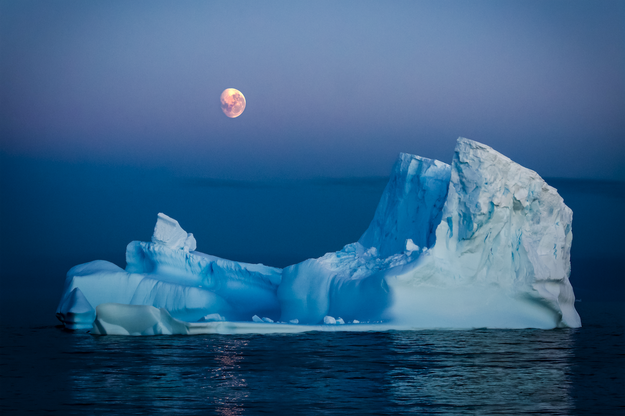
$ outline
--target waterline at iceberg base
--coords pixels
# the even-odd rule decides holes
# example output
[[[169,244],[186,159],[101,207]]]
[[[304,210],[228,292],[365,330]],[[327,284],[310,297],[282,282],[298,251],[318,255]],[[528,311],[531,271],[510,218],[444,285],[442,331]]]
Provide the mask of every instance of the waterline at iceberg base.
[[[358,242],[346,245],[342,250],[281,269],[226,260],[196,251],[196,240],[173,219],[159,213],[151,242],[130,242],[126,252],[127,269],[100,260],[76,266],[69,271],[56,315],[68,329],[90,329],[93,334],[131,335],[329,331],[362,331],[396,329],[533,328],[579,327],[582,323],[574,307],[574,293],[569,281],[572,213],[554,188],[548,185],[537,173],[523,167],[485,145],[459,137],[451,164],[408,154],[400,154],[371,223]]]

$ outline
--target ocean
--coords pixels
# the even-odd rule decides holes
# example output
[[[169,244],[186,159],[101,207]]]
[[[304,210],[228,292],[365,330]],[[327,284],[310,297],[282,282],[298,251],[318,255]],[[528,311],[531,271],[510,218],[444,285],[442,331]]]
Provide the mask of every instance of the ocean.
[[[625,304],[618,302],[582,302],[576,304],[585,325],[580,329],[528,330],[445,330],[338,333],[313,332],[293,335],[179,336],[132,337],[100,336],[66,331],[58,326],[6,326],[2,327],[0,414],[57,414],[61,415],[114,414],[238,415],[251,414],[354,414],[523,415],[527,414],[576,415],[581,414],[616,415],[625,413]]]

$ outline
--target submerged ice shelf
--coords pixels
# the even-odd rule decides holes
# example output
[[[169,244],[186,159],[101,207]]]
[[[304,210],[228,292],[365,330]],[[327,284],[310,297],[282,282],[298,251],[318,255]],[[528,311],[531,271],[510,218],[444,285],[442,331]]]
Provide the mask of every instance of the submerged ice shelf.
[[[173,219],[159,213],[151,242],[131,242],[126,250],[127,269],[99,260],[73,267],[68,273],[57,316],[69,329],[91,329],[93,333],[130,335],[268,332],[281,332],[442,328],[546,328],[582,326],[574,305],[575,298],[569,281],[572,213],[555,190],[536,173],[521,166],[487,146],[464,138],[459,138],[451,165],[409,154],[400,154],[370,226],[356,243],[349,244],[339,251],[281,269],[266,266],[230,261],[196,251],[196,240]]]

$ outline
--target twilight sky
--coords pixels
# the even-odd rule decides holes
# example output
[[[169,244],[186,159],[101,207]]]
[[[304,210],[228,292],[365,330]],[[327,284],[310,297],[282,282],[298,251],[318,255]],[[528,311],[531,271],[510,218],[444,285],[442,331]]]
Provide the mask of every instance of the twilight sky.
[[[490,145],[516,161],[548,177],[625,178],[625,3],[618,1],[316,1],[312,2],[102,1],[25,1],[0,1],[0,150],[7,155],[167,169],[180,175],[228,179],[264,179],[387,175],[399,151],[450,161],[456,138],[461,135]],[[219,95],[228,86],[241,90],[247,98],[246,112],[237,119],[227,119],[220,110]]]

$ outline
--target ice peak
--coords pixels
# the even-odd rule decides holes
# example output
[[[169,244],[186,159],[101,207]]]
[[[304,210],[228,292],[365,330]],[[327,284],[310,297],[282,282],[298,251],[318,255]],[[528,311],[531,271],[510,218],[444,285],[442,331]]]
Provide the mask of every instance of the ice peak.
[[[195,251],[196,247],[196,241],[192,234],[187,232],[179,225],[178,221],[170,217],[163,213],[159,213],[152,238],[152,243],[161,244],[174,249],[182,249],[186,251]]]

